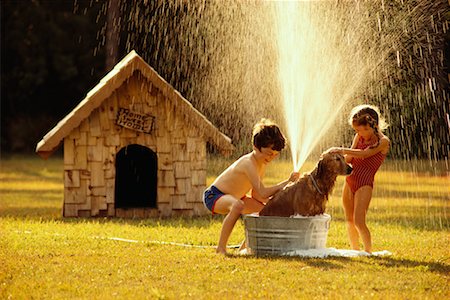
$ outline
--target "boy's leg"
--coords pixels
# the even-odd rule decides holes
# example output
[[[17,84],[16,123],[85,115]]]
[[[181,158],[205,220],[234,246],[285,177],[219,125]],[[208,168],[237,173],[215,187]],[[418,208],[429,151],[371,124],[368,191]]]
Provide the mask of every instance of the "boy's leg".
[[[358,232],[355,226],[354,217],[354,196],[351,191],[347,183],[344,183],[344,187],[342,196],[343,200],[343,206],[346,220],[348,235],[350,242],[351,248],[354,250],[359,250],[359,237]]]
[[[255,199],[250,197],[246,197],[242,199],[244,203],[244,208],[241,214],[248,214],[260,212],[264,206],[264,204],[258,200]],[[244,239],[241,244],[238,250],[241,251],[247,248],[247,246],[246,239]]]
[[[354,212],[355,218],[355,225],[362,239],[365,251],[371,254],[372,248],[371,235],[369,230],[366,224],[366,216],[369,205],[371,200],[372,194],[372,187],[368,186],[363,186],[355,192],[355,214]]]
[[[242,199],[244,202],[244,208],[242,214],[246,214],[257,213],[261,211],[264,207],[264,204],[261,202],[253,198],[249,197],[246,197]]]
[[[228,212],[227,216],[224,219],[220,235],[218,246],[215,252],[226,254],[226,247],[227,243],[235,224],[239,218],[244,208],[244,204],[242,200],[237,199],[230,195],[224,195],[216,201],[213,212],[223,214]]]

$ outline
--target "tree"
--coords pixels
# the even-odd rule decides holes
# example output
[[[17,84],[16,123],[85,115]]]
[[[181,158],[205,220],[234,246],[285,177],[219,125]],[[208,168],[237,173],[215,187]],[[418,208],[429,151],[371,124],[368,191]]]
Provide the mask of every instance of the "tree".
[[[106,69],[107,71],[111,70],[118,61],[119,50],[120,38],[121,17],[120,2],[119,0],[109,0],[107,10],[106,38]]]

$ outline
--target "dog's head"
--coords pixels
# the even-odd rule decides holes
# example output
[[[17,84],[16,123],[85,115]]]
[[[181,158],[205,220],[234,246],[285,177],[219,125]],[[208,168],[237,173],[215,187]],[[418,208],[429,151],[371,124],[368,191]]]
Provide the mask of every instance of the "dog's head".
[[[351,174],[352,170],[353,170],[351,166],[346,163],[343,155],[335,153],[325,152],[321,155],[321,158],[318,163],[317,170],[318,177],[325,173],[340,175],[347,175]]]

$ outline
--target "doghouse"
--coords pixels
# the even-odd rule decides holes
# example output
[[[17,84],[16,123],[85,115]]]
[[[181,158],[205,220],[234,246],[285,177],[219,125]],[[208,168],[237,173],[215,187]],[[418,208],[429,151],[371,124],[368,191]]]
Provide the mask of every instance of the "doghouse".
[[[48,158],[63,142],[64,148],[64,197],[63,216],[70,217],[113,216],[117,217],[186,216],[194,216],[208,214],[202,203],[202,193],[206,186],[206,146],[208,142],[224,155],[229,155],[234,148],[230,139],[222,133],[184,98],[138,55],[133,50],[88,93],[85,99],[53,128],[37,145],[36,151],[42,158]]]

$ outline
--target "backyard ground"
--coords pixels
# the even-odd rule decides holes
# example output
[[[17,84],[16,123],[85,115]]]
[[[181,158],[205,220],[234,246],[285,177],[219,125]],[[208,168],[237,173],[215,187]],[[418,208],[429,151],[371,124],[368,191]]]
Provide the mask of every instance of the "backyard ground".
[[[47,161],[28,157],[14,157],[1,160],[0,175],[0,299],[114,299],[177,299],[181,298],[210,299],[262,298],[269,299],[329,298],[334,299],[448,299],[450,295],[449,281],[450,277],[449,227],[450,179],[449,168],[446,162],[415,161],[411,162],[386,162],[377,175],[375,191],[368,215],[368,224],[372,231],[374,251],[389,250],[393,255],[380,257],[336,258],[317,259],[292,257],[262,257],[240,256],[235,249],[230,249],[231,255],[225,257],[214,254],[214,246],[217,242],[222,220],[221,216],[185,219],[114,219],[102,218],[80,219],[65,219],[61,217],[63,197],[62,159],[56,158]],[[333,216],[326,246],[341,249],[349,249],[340,201],[343,179],[339,178],[326,212]],[[265,183],[272,184],[288,176],[292,165],[288,162],[279,161],[270,166]],[[208,185],[229,162],[218,159],[209,159]],[[230,238],[230,244],[239,244],[244,237],[243,223],[239,221]],[[180,246],[159,242],[172,242],[206,247],[202,248]],[[305,171],[314,166],[310,163],[305,166]]]

